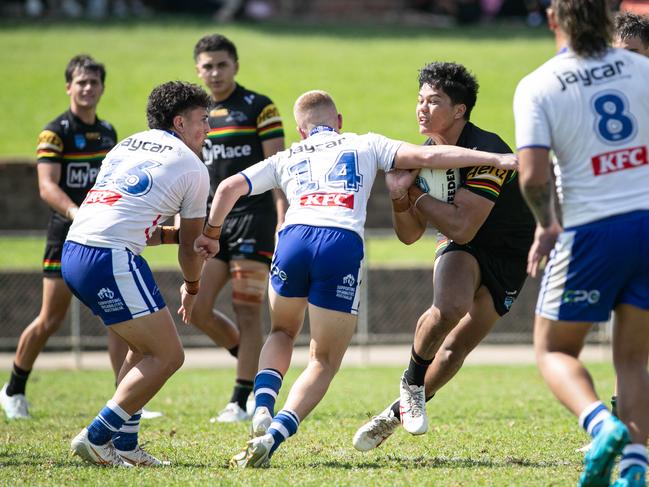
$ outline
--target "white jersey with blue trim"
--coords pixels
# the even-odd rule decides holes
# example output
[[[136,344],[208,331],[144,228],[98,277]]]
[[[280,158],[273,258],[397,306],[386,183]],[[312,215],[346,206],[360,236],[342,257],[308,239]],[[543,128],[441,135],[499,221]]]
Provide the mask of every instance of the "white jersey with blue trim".
[[[316,130],[308,138],[293,144],[290,148],[275,155],[242,171],[250,186],[250,194],[260,194],[272,188],[282,188],[289,201],[289,208],[285,217],[284,226],[297,224],[348,229],[363,237],[367,203],[374,180],[378,170],[388,171],[392,169],[396,151],[402,143],[377,134],[338,133],[328,128]]]
[[[610,216],[641,209],[649,209],[649,155],[649,58],[621,49],[609,49],[602,58],[581,58],[567,48],[520,81],[516,90],[514,101],[517,149],[544,148],[553,150],[556,156],[554,163],[561,199],[564,226],[572,227]]]
[[[79,210],[68,233],[67,240],[90,246],[108,248],[127,249],[139,255],[145,247],[146,241],[159,223],[179,213],[181,218],[201,218],[206,216],[206,206],[209,189],[209,175],[204,163],[178,137],[162,130],[149,130],[132,135],[120,142],[108,153],[103,162],[94,187],[90,190]]]

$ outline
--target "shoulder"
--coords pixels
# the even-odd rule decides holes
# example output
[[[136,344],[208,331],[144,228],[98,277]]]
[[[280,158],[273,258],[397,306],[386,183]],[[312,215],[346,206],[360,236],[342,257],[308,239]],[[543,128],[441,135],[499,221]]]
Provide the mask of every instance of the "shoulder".
[[[512,151],[505,141],[497,134],[483,129],[470,122],[466,126],[467,134],[465,142],[463,145],[468,148],[500,153],[511,153]]]
[[[61,136],[66,135],[70,130],[71,126],[73,122],[73,118],[68,110],[58,116],[47,124],[43,130],[50,131],[56,133]]]
[[[97,116],[97,124],[103,129],[110,132],[115,133],[115,130],[112,124],[106,120],[100,119]]]

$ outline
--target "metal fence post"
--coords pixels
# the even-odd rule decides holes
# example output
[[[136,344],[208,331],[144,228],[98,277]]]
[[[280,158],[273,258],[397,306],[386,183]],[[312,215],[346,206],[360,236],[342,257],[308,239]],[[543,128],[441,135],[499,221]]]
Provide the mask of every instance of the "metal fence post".
[[[71,346],[76,370],[77,369],[82,369],[81,337],[80,312],[80,301],[75,297],[73,297],[70,309],[70,336]]]

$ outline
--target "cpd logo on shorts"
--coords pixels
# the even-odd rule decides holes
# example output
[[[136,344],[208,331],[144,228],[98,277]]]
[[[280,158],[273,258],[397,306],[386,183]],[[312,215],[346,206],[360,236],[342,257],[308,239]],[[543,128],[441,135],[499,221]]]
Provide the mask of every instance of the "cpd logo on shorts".
[[[349,274],[342,278],[342,280],[343,284],[350,287],[353,287],[355,283],[356,282],[354,276],[351,274]]]
[[[104,300],[109,300],[113,299],[115,295],[113,291],[111,289],[107,288],[101,288],[97,294],[98,298]]]
[[[590,305],[597,304],[600,299],[600,290],[565,290],[562,296],[562,303],[582,303],[586,302]]]

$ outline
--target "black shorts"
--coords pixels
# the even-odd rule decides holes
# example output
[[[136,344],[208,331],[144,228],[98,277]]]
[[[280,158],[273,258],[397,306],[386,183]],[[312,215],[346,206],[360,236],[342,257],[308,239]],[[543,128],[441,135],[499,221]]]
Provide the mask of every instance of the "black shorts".
[[[72,222],[57,214],[53,214],[48,224],[46,244],[43,260],[43,276],[53,278],[61,278],[61,261],[63,245]]]
[[[227,263],[233,260],[251,260],[263,263],[270,266],[275,246],[275,232],[277,221],[276,212],[263,212],[245,213],[227,217],[224,222],[220,239],[220,252],[214,257]]]
[[[510,309],[520,292],[527,276],[527,255],[500,255],[482,247],[471,245],[462,245],[451,241],[445,246],[438,250],[437,257],[451,251],[464,251],[475,257],[479,265],[481,276],[481,282],[489,291],[492,297],[496,311],[501,316],[505,315]]]

